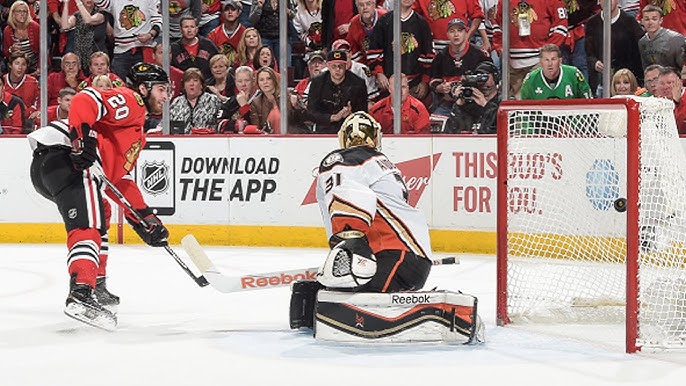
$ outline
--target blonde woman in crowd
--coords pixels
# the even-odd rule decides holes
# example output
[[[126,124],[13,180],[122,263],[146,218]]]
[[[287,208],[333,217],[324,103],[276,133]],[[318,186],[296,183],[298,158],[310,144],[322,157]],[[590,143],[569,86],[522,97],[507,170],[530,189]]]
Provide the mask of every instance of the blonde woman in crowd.
[[[236,61],[234,64],[234,68],[245,65],[252,66],[253,60],[258,50],[262,45],[262,39],[257,29],[251,27],[246,29],[241,38],[237,48]]]
[[[29,7],[25,1],[20,0],[14,2],[11,6],[7,18],[7,25],[4,30],[3,37],[3,53],[5,58],[9,58],[12,53],[23,53],[28,62],[27,74],[38,76],[38,61],[40,49],[40,27],[38,23],[30,18]]]
[[[229,72],[230,66],[229,60],[226,55],[220,53],[215,55],[211,58],[209,63],[212,76],[207,82],[207,89],[218,97],[222,102],[226,102],[229,96],[234,94],[235,83],[234,78]]]
[[[613,76],[611,83],[611,96],[624,95],[638,95],[637,92],[639,89],[637,80],[634,74],[628,69],[623,68],[618,70]],[[641,90],[639,94],[644,91],[646,90]]]

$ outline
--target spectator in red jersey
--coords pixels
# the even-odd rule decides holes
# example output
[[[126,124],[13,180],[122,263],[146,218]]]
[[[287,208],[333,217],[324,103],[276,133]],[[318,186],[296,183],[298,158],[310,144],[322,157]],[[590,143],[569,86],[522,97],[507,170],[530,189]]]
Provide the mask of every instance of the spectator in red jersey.
[[[322,47],[330,47],[333,42],[339,39],[345,39],[349,31],[351,20],[355,14],[355,7],[354,0],[322,0]]]
[[[484,13],[478,1],[479,0],[446,0],[441,4],[437,4],[436,0],[418,0],[414,2],[413,9],[426,19],[431,29],[433,37],[433,43],[434,53],[437,53],[448,45],[448,35],[447,37],[448,23],[453,19],[458,18],[466,21],[470,21],[467,31],[467,40],[469,41],[478,30],[478,28],[484,18]]]
[[[241,66],[252,66],[253,60],[256,53],[259,48],[262,47],[262,41],[259,32],[254,27],[248,27],[244,32],[238,44],[238,51],[236,55],[236,59],[233,67],[237,68]]]
[[[87,64],[91,54],[98,51],[107,52],[107,26],[105,15],[96,8],[93,0],[77,0],[78,11],[69,16],[67,7],[63,7],[61,22],[61,27],[62,31],[70,31],[69,42],[64,52],[73,52],[78,55],[84,72],[89,75]]]
[[[381,15],[385,14],[388,11],[382,8],[377,8],[375,0],[356,0],[356,4],[359,14],[354,16],[351,20],[349,30],[346,39],[350,44],[350,54],[352,60],[367,65],[367,53],[370,43],[370,38],[378,20]]]
[[[405,74],[401,74],[401,112],[400,116],[401,122],[401,134],[417,134],[419,133],[430,134],[430,114],[422,102],[416,98],[410,95],[408,79]],[[389,78],[390,84],[390,95],[375,103],[372,107],[369,112],[380,124],[384,134],[393,134],[394,119],[398,116],[392,111],[393,104],[394,86],[393,75]]]
[[[76,90],[81,82],[85,79],[85,75],[80,70],[80,59],[75,53],[66,53],[61,60],[61,71],[50,73],[47,80],[48,94],[48,106],[52,106],[58,103],[58,95],[61,90],[66,87]]]
[[[204,79],[211,77],[211,73],[209,63],[210,58],[220,52],[216,45],[210,40],[202,36],[198,35],[198,30],[197,21],[191,16],[182,16],[180,23],[182,35],[182,39],[170,45],[171,47],[172,56],[170,64],[184,71],[192,67],[197,68],[202,72]]]
[[[0,76],[0,133],[5,134],[18,134],[30,132],[29,125],[26,125],[23,119],[25,112],[25,107],[23,102],[20,98],[5,91],[5,77]]]
[[[553,44],[560,46],[565,42],[568,26],[566,9],[564,0],[528,0],[524,2],[511,1],[509,10],[496,12],[496,17],[493,25],[494,29],[493,45],[500,56],[503,44],[502,39],[502,12],[507,12],[511,15],[509,28],[510,32],[510,56],[509,81],[509,97],[519,98],[520,89],[525,76],[532,70],[539,66],[540,48],[547,44]],[[497,10],[503,10],[503,0],[499,0]]]
[[[686,100],[684,97],[684,88],[681,81],[679,72],[675,69],[670,67],[662,67],[659,74],[657,87],[655,96],[668,99],[674,102],[674,111],[677,128],[680,134],[686,134],[686,103],[682,103]]]
[[[29,17],[29,8],[27,3],[21,0],[13,2],[8,15],[7,25],[4,30],[3,43],[3,53],[6,59],[13,53],[23,53],[27,59],[28,67],[27,74],[37,75],[39,70],[38,63],[40,48],[40,25]]]
[[[210,32],[207,37],[216,45],[220,52],[226,56],[230,64],[233,64],[236,60],[239,44],[246,29],[246,27],[239,23],[239,17],[242,11],[242,2],[235,0],[229,0],[224,4],[222,15],[223,23]]]
[[[77,92],[87,87],[91,86],[93,78],[99,75],[105,75],[109,77],[112,82],[114,87],[120,87],[125,85],[123,81],[115,74],[110,71],[110,65],[109,56],[104,52],[99,51],[92,54],[89,61],[90,76],[89,76],[78,85]]]
[[[6,91],[20,98],[24,102],[25,109],[23,118],[25,122],[32,122],[39,113],[40,102],[39,98],[40,94],[38,82],[36,78],[26,73],[27,67],[27,60],[23,53],[19,52],[14,52],[8,60],[9,68],[9,72],[4,75],[5,81],[5,91]]]

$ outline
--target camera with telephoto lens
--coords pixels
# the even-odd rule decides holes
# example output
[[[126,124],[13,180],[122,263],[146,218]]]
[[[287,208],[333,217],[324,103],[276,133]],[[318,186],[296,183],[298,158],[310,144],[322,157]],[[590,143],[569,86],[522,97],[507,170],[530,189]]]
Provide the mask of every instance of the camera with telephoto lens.
[[[461,82],[462,88],[462,92],[456,95],[457,89],[460,85],[460,83],[456,82],[451,86],[451,94],[458,98],[458,99],[462,98],[467,102],[472,101],[473,93],[473,89],[481,86],[488,81],[488,74],[478,73],[480,74],[469,74],[463,75]]]

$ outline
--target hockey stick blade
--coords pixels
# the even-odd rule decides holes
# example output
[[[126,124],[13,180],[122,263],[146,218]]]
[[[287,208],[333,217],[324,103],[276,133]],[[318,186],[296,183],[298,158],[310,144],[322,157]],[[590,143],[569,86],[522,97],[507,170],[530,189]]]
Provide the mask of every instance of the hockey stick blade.
[[[228,276],[221,273],[207,255],[194,236],[189,234],[183,237],[181,241],[182,246],[193,262],[210,284],[213,287],[220,292],[227,293],[280,287],[290,285],[292,282],[300,280],[315,280],[318,268],[313,268],[286,270],[254,274],[248,274],[241,276]],[[440,265],[459,264],[459,259],[454,257],[447,257],[447,258],[432,260],[433,265]]]

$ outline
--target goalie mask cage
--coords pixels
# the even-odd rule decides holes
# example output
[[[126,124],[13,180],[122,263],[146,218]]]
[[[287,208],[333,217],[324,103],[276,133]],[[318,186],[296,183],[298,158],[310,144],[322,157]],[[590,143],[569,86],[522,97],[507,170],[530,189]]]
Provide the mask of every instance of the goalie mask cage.
[[[615,325],[617,330],[624,324],[626,352],[631,352],[650,347],[658,349],[686,348],[686,235],[684,201],[686,197],[686,161],[676,128],[672,103],[663,99],[632,97],[616,99],[528,101],[507,101],[502,103],[498,117],[498,151],[499,155],[497,221],[497,324],[539,323],[564,329],[563,324]]]

